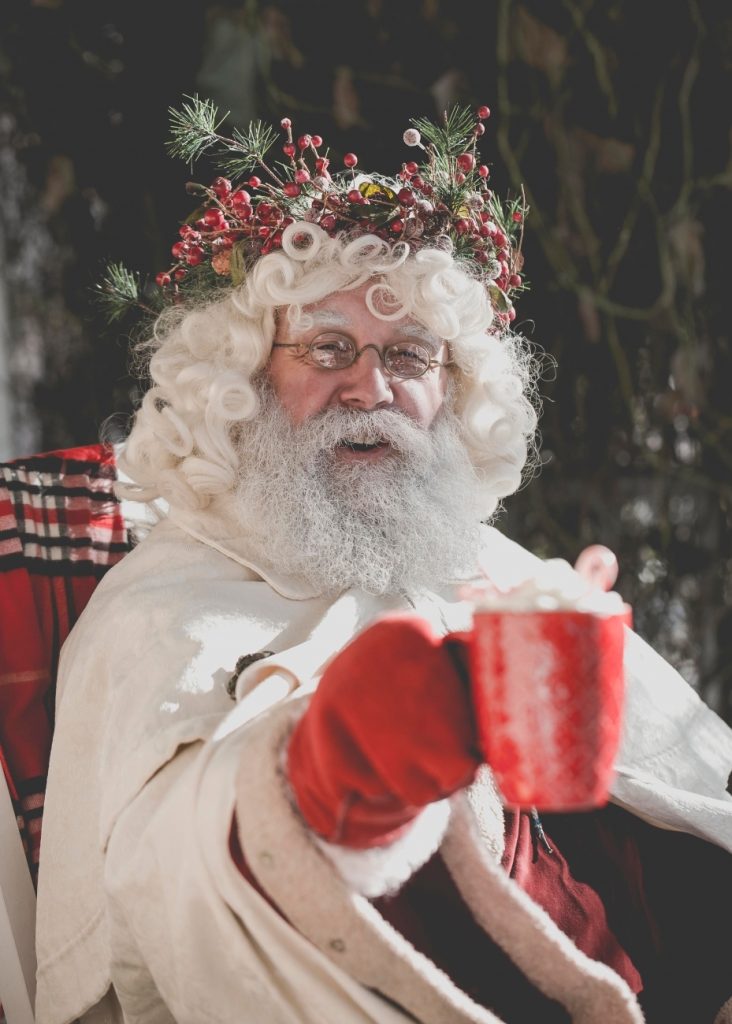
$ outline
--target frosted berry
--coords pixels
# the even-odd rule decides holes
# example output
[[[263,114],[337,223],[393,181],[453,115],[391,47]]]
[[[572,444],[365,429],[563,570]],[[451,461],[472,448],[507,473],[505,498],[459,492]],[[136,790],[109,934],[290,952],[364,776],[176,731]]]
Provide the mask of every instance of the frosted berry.
[[[219,199],[224,199],[229,195],[232,189],[231,181],[223,177],[216,177],[211,184],[211,189]]]
[[[310,174],[308,170],[304,168],[299,168],[295,173],[295,181],[302,184],[310,181]]]
[[[283,130],[287,130],[291,128],[291,123],[292,125],[291,119],[287,117],[283,117],[280,123]]]

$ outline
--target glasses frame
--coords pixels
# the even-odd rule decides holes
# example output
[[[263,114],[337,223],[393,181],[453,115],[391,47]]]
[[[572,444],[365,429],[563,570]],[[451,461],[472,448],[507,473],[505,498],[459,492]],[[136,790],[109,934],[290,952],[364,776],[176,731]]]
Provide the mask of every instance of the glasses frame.
[[[346,339],[351,346],[354,358],[346,365],[341,367],[325,366],[317,362],[312,356],[312,349],[319,343],[320,339],[316,338],[309,342],[281,343],[273,343],[272,348],[279,348],[300,349],[309,359],[310,365],[328,372],[338,372],[349,368],[354,365],[364,352],[372,348],[377,354],[386,372],[391,376],[401,380],[416,380],[421,378],[429,371],[438,367],[450,367],[454,365],[451,348],[449,342],[442,342],[446,347],[448,359],[444,362],[431,358],[426,366],[420,373],[409,376],[400,375],[389,368],[386,363],[386,356],[390,349],[402,344],[412,344],[422,348],[429,354],[429,350],[418,341],[410,341],[406,339],[402,342],[395,342],[382,349],[373,343],[369,343],[358,349],[352,339]]]

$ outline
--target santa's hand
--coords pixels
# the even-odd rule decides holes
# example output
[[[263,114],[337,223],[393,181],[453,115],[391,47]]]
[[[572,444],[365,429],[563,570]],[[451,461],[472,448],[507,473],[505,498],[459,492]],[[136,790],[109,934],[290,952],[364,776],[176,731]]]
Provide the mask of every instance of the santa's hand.
[[[361,849],[387,843],[428,804],[445,797],[471,782],[482,759],[473,724],[463,643],[458,635],[437,638],[426,621],[412,615],[392,615],[376,622],[345,647],[328,666],[288,745],[287,772],[299,809],[310,827],[325,840]]]

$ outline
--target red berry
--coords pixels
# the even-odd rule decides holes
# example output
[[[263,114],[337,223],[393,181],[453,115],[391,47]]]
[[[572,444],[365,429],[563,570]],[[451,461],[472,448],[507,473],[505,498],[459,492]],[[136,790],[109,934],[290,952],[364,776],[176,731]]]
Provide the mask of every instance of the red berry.
[[[237,207],[236,212],[237,217],[241,220],[247,220],[251,217],[253,210],[252,206],[248,204],[245,204]]]
[[[472,226],[470,221],[466,219],[462,218],[455,222],[455,229],[457,233],[462,235],[468,233],[471,229]]]
[[[304,183],[310,181],[310,174],[308,170],[304,168],[300,168],[295,173],[295,180],[299,183]]]
[[[199,246],[192,246],[186,258],[186,262],[191,266],[199,265],[203,260],[205,253],[203,248]]]
[[[173,276],[176,281],[179,281],[185,278],[187,273],[184,268],[178,268],[173,272]]]
[[[310,141],[313,148],[317,149],[323,144],[323,140],[321,136],[317,135],[313,135]]]
[[[231,204],[235,206],[241,206],[250,203],[251,197],[249,193],[244,190],[240,189],[232,193],[230,200]]]
[[[516,274],[511,274],[509,278],[509,285],[515,288],[520,287],[522,283],[522,279],[520,275]]]
[[[320,219],[320,225],[326,232],[330,231],[334,229],[336,225],[336,218],[331,214],[327,214]]]
[[[283,130],[286,130],[290,128],[292,123],[290,118],[286,117],[283,117],[280,123]]]
[[[310,134],[304,134],[298,138],[297,145],[301,150],[307,148],[310,144],[312,140]]]
[[[476,260],[480,263],[484,264],[488,262],[488,254],[483,250],[477,250],[474,255]]]
[[[412,176],[411,181],[413,186],[418,189],[422,189],[425,183],[421,176],[416,174]]]
[[[294,218],[289,216],[284,218],[281,225],[283,230],[288,226],[293,223],[294,223]]]
[[[485,132],[485,127],[482,123],[478,123],[473,130],[473,134],[477,137],[482,136]]]
[[[268,219],[271,214],[273,209],[271,204],[265,201],[258,203],[257,210],[257,215],[262,219]]]
[[[253,189],[256,189],[260,187],[262,183],[260,178],[256,176],[252,176],[248,181],[249,186]]]
[[[505,234],[501,230],[497,230],[494,234],[494,240],[497,247],[502,247],[506,244],[507,238]]]
[[[363,198],[359,190],[354,188],[347,192],[347,198],[349,202],[354,203],[360,203]]]
[[[479,229],[479,236],[485,238],[490,236],[491,232],[487,224],[483,223]]]
[[[189,248],[187,244],[181,241],[180,241],[173,244],[171,248],[171,253],[175,259],[180,259],[184,257],[187,253]]]
[[[486,165],[480,165],[478,168],[478,172],[479,176],[487,180],[490,175],[490,168]]]
[[[491,113],[490,108],[484,105],[480,105],[477,109],[476,113],[478,118],[481,120],[485,120],[489,118]]]
[[[473,155],[469,153],[463,153],[458,156],[456,161],[457,165],[462,171],[467,173],[471,171],[475,165],[475,159]]]
[[[218,208],[209,208],[204,213],[203,217],[205,224],[209,227],[217,227],[219,223],[223,220],[223,216],[221,212]]]
[[[417,173],[419,168],[417,163],[413,161],[405,162],[404,169],[409,175],[413,175]]]
[[[301,186],[295,182],[287,182],[283,187],[284,194],[290,198],[294,198],[301,194]]]
[[[317,171],[323,173],[329,166],[330,162],[329,158],[325,157],[320,157],[315,162]]]
[[[512,221],[519,223],[523,220],[523,214],[519,211],[515,211],[512,215]]]
[[[457,184],[463,184],[466,178],[465,174],[460,171],[455,173],[454,179]]]
[[[204,231],[208,230],[208,226],[202,217],[194,222],[194,227],[199,231]]]
[[[398,193],[398,198],[401,204],[405,206],[412,206],[416,201],[414,194],[409,188],[401,188]]]
[[[393,233],[401,233],[404,228],[404,222],[399,218],[395,218],[397,219],[392,220],[389,225],[390,229]]]
[[[270,228],[263,225],[258,228],[257,232],[259,237],[266,238],[270,235]]]
[[[507,316],[509,321],[514,321],[516,317],[516,312],[515,310],[512,306],[507,312]]]
[[[156,277],[156,284],[161,288],[169,285],[171,281],[171,277],[169,273],[163,272],[159,272]]]
[[[286,143],[282,148],[284,154],[290,158],[294,157],[296,150],[295,144],[290,143]]]
[[[356,154],[349,152],[344,155],[343,160],[344,165],[349,168],[353,168],[358,162],[358,158]]]
[[[179,235],[182,239],[186,239],[190,234],[194,232],[194,228],[189,224],[183,224],[179,229]]]
[[[230,181],[223,177],[216,177],[211,185],[212,191],[216,194],[218,198],[223,199],[227,197],[231,191],[232,187]]]

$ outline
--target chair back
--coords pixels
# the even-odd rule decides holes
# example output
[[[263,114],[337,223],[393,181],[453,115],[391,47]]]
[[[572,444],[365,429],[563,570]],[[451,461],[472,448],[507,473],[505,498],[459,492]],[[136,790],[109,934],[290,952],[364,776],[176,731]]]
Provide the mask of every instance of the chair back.
[[[61,647],[101,577],[129,550],[130,542],[113,486],[117,477],[114,450],[103,444],[23,458],[0,466],[0,767],[0,997],[8,1024],[31,1024],[35,991],[35,892],[41,839],[43,807],[54,719],[56,674]]]

